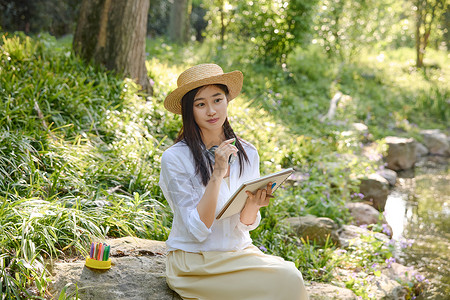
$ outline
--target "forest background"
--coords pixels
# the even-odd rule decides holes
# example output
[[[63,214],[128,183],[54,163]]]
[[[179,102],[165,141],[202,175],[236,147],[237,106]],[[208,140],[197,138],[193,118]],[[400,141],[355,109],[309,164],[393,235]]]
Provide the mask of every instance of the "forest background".
[[[245,76],[243,94],[230,105],[233,125],[237,133],[257,146],[261,157],[261,174],[271,172],[292,166],[303,176],[296,186],[282,190],[273,204],[263,211],[263,223],[252,234],[255,244],[269,253],[294,261],[307,280],[333,282],[333,268],[340,267],[377,274],[376,265],[387,264],[393,253],[387,248],[381,251],[378,241],[368,238],[366,246],[341,253],[332,244],[318,245],[287,235],[282,220],[290,216],[311,214],[331,218],[340,225],[351,221],[345,202],[360,200],[359,183],[361,177],[383,167],[382,161],[361,156],[363,143],[374,142],[383,150],[383,137],[390,135],[414,137],[420,141],[419,129],[436,128],[449,131],[449,31],[450,13],[446,1],[392,1],[265,0],[259,1],[177,1],[151,0],[148,13],[145,63],[152,94],[141,91],[135,82],[100,65],[82,60],[71,48],[81,6],[81,2],[48,0],[28,1],[1,1],[0,6],[0,31],[2,35],[0,58],[0,229],[0,290],[4,298],[50,298],[47,290],[49,274],[44,267],[49,260],[83,253],[92,238],[134,236],[165,241],[170,229],[171,215],[158,185],[160,154],[173,142],[182,120],[165,111],[161,101],[175,88],[177,75],[191,65],[206,62],[218,63],[227,71],[241,69]],[[325,118],[331,100],[338,92],[347,96],[332,120]],[[364,299],[370,299],[362,277],[343,283]],[[369,126],[367,135],[348,134],[349,125],[356,122]],[[373,231],[383,231],[381,226],[374,226]]]

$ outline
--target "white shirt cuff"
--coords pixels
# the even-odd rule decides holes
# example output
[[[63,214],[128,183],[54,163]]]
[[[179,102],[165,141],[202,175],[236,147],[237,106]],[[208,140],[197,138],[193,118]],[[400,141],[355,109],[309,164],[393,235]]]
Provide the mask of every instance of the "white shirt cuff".
[[[257,216],[253,224],[247,225],[241,222],[239,217],[239,223],[238,221],[237,227],[242,231],[249,231],[253,230],[259,226],[261,218],[260,212],[258,210]]]
[[[196,208],[194,209],[193,209],[189,215],[189,227],[190,231],[193,235],[199,242],[203,242],[208,237],[211,232],[211,228],[209,228],[201,221],[200,217]]]

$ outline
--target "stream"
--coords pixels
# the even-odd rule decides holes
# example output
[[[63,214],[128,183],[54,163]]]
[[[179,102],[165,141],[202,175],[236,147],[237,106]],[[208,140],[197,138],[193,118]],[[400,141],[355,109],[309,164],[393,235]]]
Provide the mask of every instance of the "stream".
[[[391,191],[388,197],[385,209],[385,218],[393,230],[393,239],[398,242],[399,250],[397,256],[398,262],[406,266],[412,266],[421,273],[416,278],[425,284],[425,291],[416,299],[450,299],[450,187],[449,158],[434,156],[429,156],[417,162],[415,168],[407,171],[399,172],[396,186]]]

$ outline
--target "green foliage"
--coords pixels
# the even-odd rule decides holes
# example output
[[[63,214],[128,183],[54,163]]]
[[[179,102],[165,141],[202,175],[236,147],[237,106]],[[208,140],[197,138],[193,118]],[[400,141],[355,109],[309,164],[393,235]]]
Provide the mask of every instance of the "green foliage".
[[[440,52],[429,50],[429,61],[433,63],[435,67],[423,71],[416,69],[414,59],[415,55],[413,49],[403,48],[387,52],[383,51],[377,52],[367,50],[361,51],[361,56],[352,63],[342,63],[335,59],[328,58],[319,51],[315,44],[307,48],[297,48],[288,58],[287,67],[292,73],[291,79],[297,84],[302,86],[303,97],[316,104],[320,110],[315,112],[306,104],[297,106],[297,119],[307,114],[324,115],[334,94],[339,91],[348,96],[340,101],[335,118],[346,123],[353,122],[361,122],[367,125],[376,139],[393,134],[402,135],[409,134],[414,136],[419,128],[438,128],[445,129],[445,125],[450,117],[447,100],[449,91],[448,86],[442,83],[448,81],[448,58]]]
[[[68,292],[67,289],[72,285],[74,285],[71,283],[69,283],[65,285],[61,291],[58,297],[58,300],[67,300],[71,299],[76,300],[80,299],[79,296],[78,292],[78,288],[76,284],[75,285],[75,290],[72,292]]]
[[[342,262],[345,267],[355,269],[359,271],[358,273],[355,272],[339,279],[345,282],[345,286],[355,292],[355,294],[363,299],[375,299],[373,294],[367,292],[367,286],[369,282],[367,275],[368,274],[378,277],[381,276],[381,269],[384,264],[390,269],[390,264],[396,260],[391,257],[395,247],[389,243],[387,243],[377,237],[376,234],[360,235],[361,240],[356,242],[351,242],[347,250],[342,253],[343,258]]]
[[[156,56],[147,61],[148,73],[155,82],[154,96],[145,98],[137,92],[138,87],[130,80],[123,80],[112,74],[85,64],[71,54],[69,38],[59,41],[47,35],[33,40],[22,35],[2,37],[0,48],[0,204],[1,292],[26,298],[44,295],[49,277],[44,267],[44,258],[68,255],[83,255],[90,240],[128,235],[161,240],[167,239],[171,221],[171,214],[157,184],[161,151],[171,145],[181,125],[181,118],[165,111],[162,104],[166,95],[175,88],[177,75],[190,65],[208,61],[220,63],[226,72],[239,68],[245,75],[243,93],[229,104],[230,120],[236,132],[257,147],[261,160],[261,175],[288,167],[295,167],[298,177],[296,182],[277,191],[277,197],[268,208],[260,210],[263,216],[261,224],[252,234],[255,244],[267,248],[267,252],[295,262],[307,279],[318,281],[331,281],[334,268],[358,269],[363,267],[370,273],[374,262],[381,264],[390,252],[376,238],[366,241],[368,246],[351,248],[343,254],[330,245],[320,247],[291,236],[283,223],[286,217],[310,214],[332,218],[339,224],[347,222],[349,217],[343,206],[359,188],[358,176],[373,172],[378,166],[376,162],[361,157],[363,143],[390,133],[413,135],[421,128],[443,128],[448,120],[448,87],[440,83],[447,81],[448,58],[438,52],[431,52],[437,68],[418,72],[409,61],[415,51],[407,49],[378,53],[368,52],[353,62],[346,64],[321,52],[317,44],[294,49],[283,65],[273,66],[254,62],[250,54],[254,49],[252,44],[237,43],[235,48],[223,52],[211,47],[215,42],[193,43],[181,48],[162,39],[148,41],[146,51]],[[348,95],[338,108],[334,121],[321,121],[329,106],[329,100],[338,90]],[[351,122],[365,122],[371,131],[365,136],[349,130]],[[348,279],[348,286],[363,295],[365,289]],[[59,298],[73,298],[65,290]],[[390,115],[386,112],[386,107],[395,112]]]
[[[300,248],[299,255],[296,262],[298,265],[300,270],[307,280],[330,282],[333,278],[333,272],[335,268],[338,268],[344,258],[337,255],[334,247],[328,237],[327,241],[323,247],[319,247],[307,240],[301,239],[302,244]]]
[[[448,2],[444,0],[435,0],[431,1],[421,0],[412,0],[412,7],[414,11],[414,15],[416,20],[415,28],[416,30],[416,44],[417,54],[416,65],[420,68],[424,66],[423,64],[423,60],[427,46],[428,46],[430,36],[432,32],[436,32],[438,27],[439,21],[444,15],[447,12]]]
[[[356,1],[342,0],[338,1],[322,0],[319,5],[319,11],[314,20],[314,28],[318,38],[315,42],[322,46],[324,50],[330,54],[339,55],[345,58],[352,57],[364,47],[368,47],[382,44],[389,40],[392,41],[396,32],[392,31],[393,25],[401,23],[400,18],[405,17],[398,12],[404,10],[402,1],[394,1],[390,0],[378,1],[371,0],[367,1]],[[412,38],[403,32],[402,36],[409,40]]]
[[[293,48],[295,44],[306,42],[309,33],[311,29],[311,19],[315,10],[316,0],[305,1],[293,0],[289,1],[277,0],[251,1],[229,1],[217,0],[204,5],[209,9],[206,18],[210,21],[208,29],[216,38],[220,38],[222,47],[230,46],[239,41],[250,44],[252,49],[258,59],[267,63],[282,62],[286,60],[287,55]]]
[[[328,239],[323,247],[318,246],[308,240],[306,241],[297,237],[290,232],[290,228],[285,224],[284,219],[289,213],[284,210],[282,206],[287,204],[286,198],[275,202],[266,209],[261,209],[261,214],[262,218],[260,226],[251,232],[251,235],[255,245],[259,246],[261,250],[270,254],[280,256],[287,260],[295,263],[297,268],[299,268],[306,280],[310,280],[328,282],[332,279],[332,270],[339,265],[340,258],[334,254],[335,247]]]

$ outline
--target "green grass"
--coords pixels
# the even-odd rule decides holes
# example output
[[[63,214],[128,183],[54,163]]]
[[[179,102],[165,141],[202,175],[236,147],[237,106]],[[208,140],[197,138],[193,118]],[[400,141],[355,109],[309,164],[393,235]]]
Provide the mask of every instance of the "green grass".
[[[23,36],[3,37],[0,55],[2,66],[0,70],[0,84],[2,88],[0,106],[0,172],[1,222],[0,248],[2,255],[2,291],[6,298],[41,297],[45,295],[48,273],[43,266],[45,258],[54,258],[66,255],[83,255],[91,239],[129,235],[162,240],[167,238],[171,220],[166,217],[167,209],[161,201],[161,194],[157,186],[160,150],[164,135],[153,125],[152,116],[157,113],[150,104],[136,97],[137,87],[130,81],[124,81],[116,76],[83,63],[49,36],[43,36],[39,41]]]
[[[412,49],[399,49],[386,53],[383,61],[376,60],[379,54],[367,52],[357,61],[344,63],[330,59],[313,46],[294,51],[284,66],[268,66],[254,63],[245,45],[237,43],[234,49],[220,50],[214,43],[190,44],[181,48],[162,39],[149,40],[147,44],[149,74],[155,82],[153,98],[140,95],[136,85],[98,67],[85,64],[70,52],[70,36],[58,41],[46,34],[32,38],[22,35],[5,34],[0,42],[0,271],[0,289],[6,298],[44,298],[50,274],[45,270],[45,260],[59,257],[83,255],[92,239],[132,235],[150,239],[165,240],[169,233],[172,215],[158,186],[161,153],[173,142],[181,123],[181,118],[165,111],[162,104],[166,95],[175,88],[177,75],[187,67],[197,63],[216,61],[227,71],[241,69],[245,75],[243,93],[229,104],[230,118],[235,131],[258,148],[261,159],[261,174],[291,167],[302,173],[302,180],[295,186],[282,189],[270,207],[262,210],[263,218],[261,224],[252,234],[255,244],[266,248],[268,253],[281,256],[294,262],[308,280],[329,282],[333,280],[330,272],[336,267],[369,269],[373,262],[382,263],[379,257],[370,256],[379,241],[368,240],[365,249],[350,249],[344,255],[330,244],[323,247],[290,236],[282,221],[286,217],[310,214],[332,218],[339,224],[348,223],[349,215],[343,206],[358,189],[360,175],[368,174],[378,167],[375,163],[359,156],[362,142],[368,137],[341,133],[349,128],[344,123],[365,122],[376,140],[388,134],[417,135],[419,128],[445,128],[448,121],[448,87],[440,82],[448,82],[448,58],[440,52],[432,53],[436,66],[424,72],[413,68],[409,57],[414,54]],[[353,99],[339,106],[336,118],[340,123],[319,121],[320,117],[327,112],[330,98],[338,91],[348,94]],[[347,285],[367,298],[355,283]],[[72,296],[61,292],[61,299]]]

